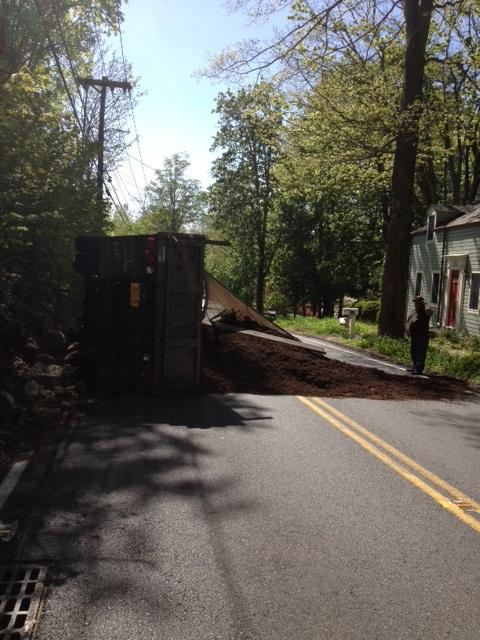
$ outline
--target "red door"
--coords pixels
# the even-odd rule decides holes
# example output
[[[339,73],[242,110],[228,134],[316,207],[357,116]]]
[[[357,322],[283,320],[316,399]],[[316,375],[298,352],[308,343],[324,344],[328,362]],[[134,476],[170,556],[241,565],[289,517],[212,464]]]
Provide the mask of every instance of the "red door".
[[[447,326],[451,327],[455,327],[456,323],[457,311],[457,307],[459,294],[459,290],[460,272],[457,270],[452,270],[451,275],[449,294],[448,302],[447,315]]]

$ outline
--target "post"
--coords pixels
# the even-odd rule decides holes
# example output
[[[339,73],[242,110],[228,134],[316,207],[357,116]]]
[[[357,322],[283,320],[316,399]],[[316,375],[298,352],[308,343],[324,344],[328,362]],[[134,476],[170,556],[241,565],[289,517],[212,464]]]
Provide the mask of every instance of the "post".
[[[348,322],[349,338],[355,338],[355,328],[356,318],[359,312],[359,309],[355,307],[345,307],[343,310],[343,316],[348,318]]]
[[[115,89],[121,89],[124,91],[131,91],[132,86],[128,81],[121,82],[110,80],[103,75],[102,80],[90,78],[77,78],[77,82],[86,89],[91,86],[96,88],[100,88],[100,106],[98,136],[98,159],[97,182],[97,203],[100,211],[103,207],[104,164],[105,117],[106,99],[106,90],[108,86],[112,91]]]
[[[97,204],[100,212],[103,209],[103,196],[104,174],[104,138],[105,118],[106,96],[106,84],[102,84],[101,88],[100,99],[99,128],[98,126],[98,158],[97,181]],[[108,79],[102,76],[102,82]]]

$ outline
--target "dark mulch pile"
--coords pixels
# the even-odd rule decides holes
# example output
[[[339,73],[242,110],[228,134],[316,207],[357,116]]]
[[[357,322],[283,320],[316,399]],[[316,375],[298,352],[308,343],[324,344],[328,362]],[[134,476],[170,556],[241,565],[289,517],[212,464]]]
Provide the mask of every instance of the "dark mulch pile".
[[[211,328],[204,326],[203,331],[201,392],[209,393],[243,392],[257,394],[322,396],[331,397],[351,397],[393,400],[416,399],[444,399],[465,398],[471,396],[472,391],[466,383],[448,377],[436,376],[426,379],[415,377],[391,375],[376,369],[369,369],[331,360],[301,348],[271,341],[240,333],[222,333],[216,342]]]

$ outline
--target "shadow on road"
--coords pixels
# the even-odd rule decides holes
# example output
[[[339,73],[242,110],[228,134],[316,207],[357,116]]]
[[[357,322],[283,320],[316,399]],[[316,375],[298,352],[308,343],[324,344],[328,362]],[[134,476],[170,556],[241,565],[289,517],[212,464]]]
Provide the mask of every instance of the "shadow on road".
[[[104,398],[100,400],[97,415],[85,421],[60,448],[45,476],[43,484],[31,498],[32,511],[22,518],[21,529],[23,533],[17,554],[19,560],[45,560],[54,562],[52,587],[69,591],[75,607],[88,608],[137,598],[141,574],[161,576],[178,542],[178,552],[189,555],[194,540],[185,539],[183,531],[172,531],[173,522],[184,517],[193,510],[208,533],[209,546],[239,627],[249,626],[240,584],[234,575],[222,531],[222,520],[243,512],[255,510],[255,505],[235,493],[235,480],[224,467],[213,477],[204,472],[212,456],[219,455],[208,448],[198,429],[231,428],[249,431],[257,429],[259,419],[266,428],[272,418],[259,406],[246,405],[237,397],[196,396],[161,398]],[[145,590],[144,599],[151,595],[152,601],[148,606],[161,610],[163,616],[169,616],[179,606],[167,583],[160,581],[155,590]]]
[[[461,430],[467,442],[474,447],[480,449],[480,402],[474,405],[470,404],[464,406],[471,407],[475,407],[471,412],[463,411],[461,412],[447,411],[443,409],[435,409],[429,408],[428,411],[417,411],[416,414],[421,421],[438,426],[445,425]]]
[[[242,402],[240,395],[227,395],[220,398],[210,395],[194,395],[173,397],[169,396],[124,398],[99,399],[99,407],[98,412],[101,416],[111,420],[128,420],[136,424],[141,423],[163,424],[174,426],[183,426],[193,429],[201,429],[235,427],[249,428],[249,422],[266,421],[273,419],[257,407],[252,408],[251,402]]]

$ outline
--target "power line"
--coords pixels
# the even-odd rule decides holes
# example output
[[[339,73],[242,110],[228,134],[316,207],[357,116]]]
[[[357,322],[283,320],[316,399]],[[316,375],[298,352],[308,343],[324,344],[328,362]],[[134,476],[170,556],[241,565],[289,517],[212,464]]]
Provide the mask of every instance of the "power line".
[[[105,190],[107,194],[111,200],[120,216],[124,222],[129,222],[129,218],[125,211],[112,181],[112,178],[107,169],[106,173],[109,179],[109,183],[110,189],[105,185]],[[111,190],[116,197],[117,203],[111,193]]]
[[[157,171],[158,170],[149,165],[143,162],[131,154],[128,154],[129,157],[139,163],[144,165],[147,169],[149,169],[153,171]]]
[[[124,193],[123,195],[127,194],[126,195],[127,199],[133,200],[135,199],[124,180],[118,169],[114,169],[114,173],[117,180],[119,184],[118,185]]]
[[[138,185],[131,161],[129,156],[127,153],[127,158],[131,172],[138,194],[139,198],[139,201],[143,209],[144,207],[145,209],[145,200]]]
[[[107,195],[110,199],[120,217],[123,222],[129,222],[129,220],[119,200],[117,194],[118,205],[111,193],[108,187],[104,187]]]
[[[100,88],[100,107],[98,131],[98,162],[97,185],[97,199],[99,208],[101,208],[103,197],[104,167],[104,145],[105,123],[106,97],[106,91],[108,87],[113,91],[116,89],[121,89],[125,92],[131,90],[131,85],[128,81],[122,82],[110,80],[105,76],[99,79],[89,77],[78,79],[80,84],[85,87],[91,87]]]
[[[130,106],[134,128],[137,145],[145,183],[146,185],[147,181],[139,139],[139,136],[136,121],[133,105],[132,95],[130,91],[129,98]],[[127,77],[127,73],[125,57],[124,52],[123,39],[121,25],[119,20],[119,35],[121,51],[122,58],[124,71],[125,75],[125,80]]]

